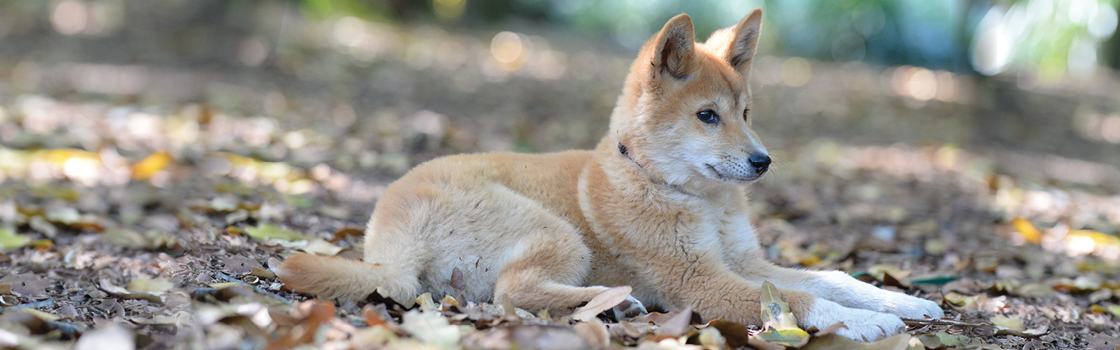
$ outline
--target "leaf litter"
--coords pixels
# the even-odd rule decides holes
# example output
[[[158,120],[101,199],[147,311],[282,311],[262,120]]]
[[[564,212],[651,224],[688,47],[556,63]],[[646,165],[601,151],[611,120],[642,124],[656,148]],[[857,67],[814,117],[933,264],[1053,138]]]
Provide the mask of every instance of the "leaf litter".
[[[219,96],[202,103],[161,96],[108,98],[18,91],[0,97],[0,183],[0,347],[21,349],[56,348],[466,348],[557,347],[892,349],[997,348],[1081,348],[1106,343],[1120,334],[1120,217],[1116,188],[1016,172],[1000,153],[983,148],[903,140],[921,146],[840,144],[811,118],[772,118],[759,123],[768,142],[784,153],[774,174],[751,188],[753,211],[767,257],[786,266],[843,270],[871,284],[939,301],[948,311],[945,320],[907,320],[908,333],[859,344],[831,333],[836,329],[800,330],[776,288],[766,284],[761,326],[703,319],[689,310],[658,311],[625,320],[608,311],[630,294],[628,287],[615,287],[571,314],[531,313],[511,306],[430,294],[399,302],[373,295],[364,302],[335,304],[286,291],[270,268],[297,251],[328,255],[361,254],[362,227],[385,186],[413,165],[439,155],[470,151],[592,147],[606,122],[584,118],[608,114],[618,90],[619,70],[546,82],[516,75],[487,82],[478,66],[456,68],[455,72],[416,69],[389,55],[374,68],[343,65],[330,79],[332,89],[279,89],[262,77],[191,87],[201,96]],[[307,90],[362,95],[343,83],[372,68],[375,81],[425,91],[370,109]],[[476,38],[435,29],[405,30],[393,34],[424,45],[453,40],[484,54],[488,48],[471,44]],[[294,43],[275,54],[315,62],[351,62],[351,53]],[[800,90],[777,86],[758,91],[777,101],[793,101],[804,94],[832,97],[835,87],[810,84]],[[877,79],[876,73],[822,65],[813,69],[824,77]],[[847,96],[872,108],[873,119],[894,112],[920,119],[922,113]],[[450,73],[473,75],[483,89],[448,92]],[[608,67],[626,67],[629,56],[594,57]],[[799,115],[777,102],[769,115]],[[540,104],[557,111],[547,117],[532,116]],[[421,132],[412,127],[416,120],[439,124]],[[433,100],[424,96],[471,95],[468,99]],[[303,82],[292,76],[282,76],[295,86]],[[308,37],[323,34],[308,26]]]

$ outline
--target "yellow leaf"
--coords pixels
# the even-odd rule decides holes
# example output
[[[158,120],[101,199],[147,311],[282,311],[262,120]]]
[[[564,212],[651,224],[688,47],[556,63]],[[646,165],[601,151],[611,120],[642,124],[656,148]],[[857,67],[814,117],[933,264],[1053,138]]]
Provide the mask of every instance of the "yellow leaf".
[[[1040,244],[1042,233],[1037,229],[1027,219],[1020,217],[1015,217],[1011,222],[1012,226],[1029,242],[1036,244]]]
[[[761,315],[764,322],[765,331],[760,333],[755,337],[768,343],[791,347],[798,347],[805,344],[809,338],[809,334],[797,326],[797,320],[790,310],[789,305],[781,299],[781,293],[775,285],[767,280],[762,283],[761,304]]]
[[[789,347],[800,347],[809,341],[810,336],[806,331],[796,328],[789,329],[771,329],[762,332],[757,335],[756,338],[766,341],[767,343],[776,344]]]
[[[999,327],[1010,329],[1019,330],[1025,330],[1026,327],[1023,321],[1019,318],[1013,318],[1000,315],[996,315],[991,318],[991,322]]]
[[[294,241],[303,240],[310,241],[311,238],[300,233],[290,230],[282,229],[273,225],[263,224],[256,227],[251,227],[245,228],[245,233],[252,237],[262,241],[270,238],[288,241]]]
[[[0,228],[0,250],[4,250],[26,246],[31,241],[29,237],[15,233],[11,228]]]
[[[132,178],[135,180],[144,180],[149,178],[158,172],[165,169],[172,161],[171,154],[165,151],[161,151],[152,154],[132,166]]]
[[[1109,313],[1116,317],[1120,317],[1120,305],[1110,305],[1106,307],[1101,305],[1093,305],[1089,308],[1095,313],[1102,314]]]
[[[962,295],[958,293],[954,292],[950,292],[945,294],[944,299],[952,305],[963,308],[972,305],[976,303],[975,297]]]
[[[761,316],[764,322],[764,327],[771,327],[778,330],[787,329],[798,329],[797,323],[796,319],[790,310],[788,304],[782,300],[780,292],[774,284],[765,280],[762,284],[761,307]]]
[[[164,278],[149,279],[141,277],[138,277],[131,281],[127,288],[130,292],[164,292],[172,288],[175,284]]]
[[[51,248],[53,245],[53,241],[46,239],[31,241],[28,245],[37,249],[40,251],[44,251]]]
[[[416,303],[419,304],[422,310],[439,310],[439,305],[435,303],[432,297],[431,293],[425,293],[416,298]]]

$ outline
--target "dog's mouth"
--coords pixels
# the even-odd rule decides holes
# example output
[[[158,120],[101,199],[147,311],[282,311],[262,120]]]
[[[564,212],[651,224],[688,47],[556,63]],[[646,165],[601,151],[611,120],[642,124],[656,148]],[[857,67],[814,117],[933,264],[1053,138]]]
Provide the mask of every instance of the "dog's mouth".
[[[705,164],[708,170],[709,177],[717,180],[739,184],[740,183],[750,182],[758,179],[763,175],[756,172],[747,175],[745,176],[735,176],[726,174],[711,164]]]

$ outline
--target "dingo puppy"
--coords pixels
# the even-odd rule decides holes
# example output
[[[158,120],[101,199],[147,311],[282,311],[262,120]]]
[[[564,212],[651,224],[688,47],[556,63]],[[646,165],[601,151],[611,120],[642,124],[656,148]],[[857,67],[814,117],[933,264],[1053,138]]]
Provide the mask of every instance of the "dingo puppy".
[[[609,132],[594,150],[537,155],[501,153],[450,156],[423,163],[389,186],[377,205],[366,230],[364,261],[300,254],[287,259],[278,272],[288,289],[325,298],[362,299],[376,290],[396,300],[408,300],[424,292],[440,295],[462,295],[471,300],[505,302],[530,310],[568,311],[613,286],[632,286],[632,297],[645,304],[671,309],[693,308],[702,318],[760,324],[760,282],[774,282],[802,326],[823,328],[841,321],[848,327],[838,333],[859,340],[870,340],[905,330],[901,317],[944,316],[934,302],[876,288],[837,271],[823,272],[782,268],[765,261],[749,217],[745,185],[762,177],[772,160],[751,127],[749,75],[761,27],[761,10],[755,10],[734,26],[715,32],[705,43],[695,43],[692,21],[685,13],[672,18],[643,48],[634,62],[611,118]],[[460,271],[463,290],[451,287],[454,270]]]

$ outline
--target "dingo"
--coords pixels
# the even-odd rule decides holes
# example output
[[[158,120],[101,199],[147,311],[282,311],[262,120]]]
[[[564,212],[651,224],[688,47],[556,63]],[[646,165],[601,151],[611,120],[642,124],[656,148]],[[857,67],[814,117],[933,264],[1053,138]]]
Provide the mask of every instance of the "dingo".
[[[462,295],[473,301],[506,301],[529,310],[569,311],[612,286],[632,286],[632,297],[644,304],[673,309],[691,308],[704,318],[760,324],[760,282],[773,281],[802,326],[823,328],[841,321],[848,326],[837,333],[858,340],[870,340],[900,332],[906,327],[899,317],[944,317],[941,308],[934,302],[876,288],[837,271],[823,272],[782,268],[765,261],[747,211],[745,185],[763,176],[772,160],[751,127],[749,75],[761,28],[762,10],[755,10],[734,26],[715,32],[705,43],[695,43],[692,21],[685,13],[672,18],[643,48],[634,62],[610,120],[609,130],[595,150],[536,155],[501,153],[450,156],[423,163],[389,186],[377,205],[366,230],[364,261],[300,254],[287,259],[279,270],[283,283],[292,290],[325,298],[362,299],[376,290],[396,300],[408,300],[424,292],[440,295]],[[454,269],[459,270],[466,288],[458,290],[450,283]]]

